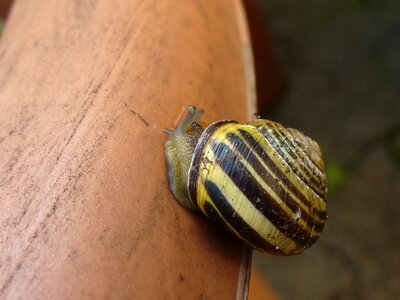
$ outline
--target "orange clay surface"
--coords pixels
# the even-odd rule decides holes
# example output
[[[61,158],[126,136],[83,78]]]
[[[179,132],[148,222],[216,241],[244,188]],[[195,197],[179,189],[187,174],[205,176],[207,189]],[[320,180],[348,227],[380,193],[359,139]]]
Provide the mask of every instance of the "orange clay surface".
[[[0,41],[0,225],[0,298],[96,299],[234,299],[246,279],[245,275],[239,278],[241,245],[218,230],[203,217],[188,211],[177,204],[168,190],[163,145],[166,138],[161,129],[174,127],[189,103],[206,109],[205,123],[226,117],[243,121],[248,119],[248,89],[243,56],[243,20],[239,21],[242,12],[237,0],[181,1],[178,6],[175,1],[73,1],[65,0],[31,1],[16,0],[9,16],[6,28]]]

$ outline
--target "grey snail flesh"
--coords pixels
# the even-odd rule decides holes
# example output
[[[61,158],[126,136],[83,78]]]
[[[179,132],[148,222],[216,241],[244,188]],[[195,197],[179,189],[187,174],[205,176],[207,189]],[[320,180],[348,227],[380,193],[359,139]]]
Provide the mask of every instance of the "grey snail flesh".
[[[167,131],[170,137],[165,144],[168,166],[168,176],[171,192],[180,203],[189,209],[201,211],[210,219],[232,232],[252,248],[275,255],[291,255],[301,253],[315,242],[321,233],[327,218],[325,195],[327,191],[327,184],[321,152],[317,143],[297,130],[283,127],[280,123],[259,119],[243,124],[230,120],[217,121],[203,130],[199,124],[203,111],[190,106],[186,119],[173,131]]]

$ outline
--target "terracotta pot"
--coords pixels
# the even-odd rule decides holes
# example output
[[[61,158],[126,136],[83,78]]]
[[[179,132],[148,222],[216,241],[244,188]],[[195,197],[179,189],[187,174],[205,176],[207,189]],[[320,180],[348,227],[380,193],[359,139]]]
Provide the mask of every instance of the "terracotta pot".
[[[188,211],[177,204],[168,190],[163,145],[166,138],[161,129],[174,127],[189,103],[206,109],[205,122],[227,117],[244,121],[255,112],[254,74],[245,18],[239,1],[155,1],[19,1],[15,3],[0,43],[0,197],[1,201],[0,222],[0,298],[48,298],[211,299],[229,299],[245,297],[247,288],[248,252],[225,232],[218,229],[202,216]]]

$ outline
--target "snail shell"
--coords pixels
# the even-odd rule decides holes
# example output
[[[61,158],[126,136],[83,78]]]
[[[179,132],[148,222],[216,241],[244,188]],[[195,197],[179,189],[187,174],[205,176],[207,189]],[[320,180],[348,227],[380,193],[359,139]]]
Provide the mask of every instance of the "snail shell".
[[[173,131],[166,131],[170,136],[165,144],[168,166],[169,186],[176,199],[187,208],[201,211],[209,218],[229,230],[254,249],[278,255],[286,255],[299,254],[314,243],[320,235],[327,218],[325,196],[327,189],[322,157],[318,144],[297,130],[283,127],[280,123],[259,119],[243,124],[230,120],[217,121],[203,130],[199,124],[203,111],[189,105],[188,113],[183,122]]]

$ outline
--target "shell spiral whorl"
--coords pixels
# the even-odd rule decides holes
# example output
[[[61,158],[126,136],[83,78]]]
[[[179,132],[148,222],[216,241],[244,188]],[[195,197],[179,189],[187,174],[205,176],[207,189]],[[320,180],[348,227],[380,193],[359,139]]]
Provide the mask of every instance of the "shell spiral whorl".
[[[327,190],[322,157],[318,144],[297,130],[283,127],[280,123],[259,119],[242,125],[235,121],[225,120],[213,123],[204,130],[198,140],[191,159],[187,183],[189,198],[192,205],[197,207],[208,217],[234,233],[253,248],[277,255],[299,254],[312,245],[319,237],[327,217],[325,195]]]

